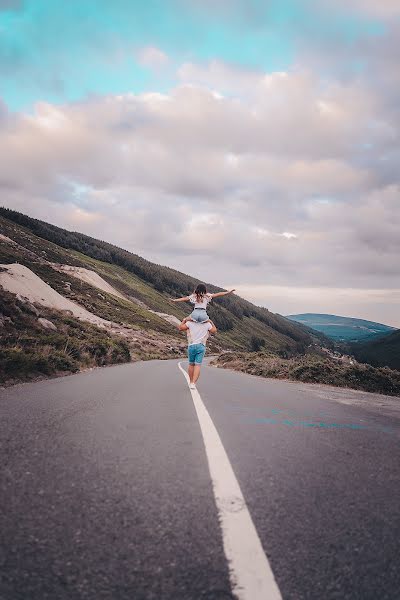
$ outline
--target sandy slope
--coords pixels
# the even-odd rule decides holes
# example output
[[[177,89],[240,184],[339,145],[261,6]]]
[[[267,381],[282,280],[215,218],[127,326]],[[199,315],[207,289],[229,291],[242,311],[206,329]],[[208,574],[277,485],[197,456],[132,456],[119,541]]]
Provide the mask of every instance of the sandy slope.
[[[51,265],[58,271],[67,273],[103,291],[113,295],[119,298],[127,300],[124,296],[94,271],[81,267],[66,265],[55,265]],[[148,310],[162,318],[171,324],[175,326],[179,325],[180,320],[173,315],[165,313],[153,311],[142,302],[139,302],[140,305]]]
[[[168,322],[172,325],[177,326],[180,324],[180,320],[176,317],[173,315],[165,313],[153,311],[151,310],[150,312],[154,313]]]
[[[4,271],[0,271],[0,285],[11,293],[18,294],[28,299],[30,302],[37,303],[50,308],[66,311],[70,311],[77,318],[94,324],[101,327],[110,326],[109,322],[91,313],[84,308],[64,297],[52,288],[28,268],[20,264],[6,264],[0,266]]]
[[[15,244],[15,242],[13,240],[6,236],[2,234],[0,234],[0,241],[5,242],[11,244]]]
[[[105,292],[113,295],[117,297],[123,299],[127,299],[119,292],[94,271],[84,268],[75,266],[65,265],[52,265],[55,269],[59,271],[64,272],[77,278]]]

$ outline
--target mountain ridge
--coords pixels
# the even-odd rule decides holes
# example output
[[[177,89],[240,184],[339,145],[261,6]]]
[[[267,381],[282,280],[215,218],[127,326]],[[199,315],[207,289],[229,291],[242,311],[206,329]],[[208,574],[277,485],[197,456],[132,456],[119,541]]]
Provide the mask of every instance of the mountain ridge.
[[[300,313],[302,314],[289,315],[285,316],[290,320],[300,323],[319,331],[331,339],[338,342],[357,342],[380,337],[396,331],[396,328],[380,323],[364,319],[353,317],[347,317],[324,313]]]

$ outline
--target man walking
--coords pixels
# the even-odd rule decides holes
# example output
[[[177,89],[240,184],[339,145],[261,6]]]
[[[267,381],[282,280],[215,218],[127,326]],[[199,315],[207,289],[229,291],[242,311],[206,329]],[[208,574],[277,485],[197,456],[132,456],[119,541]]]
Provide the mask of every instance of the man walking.
[[[213,334],[218,330],[211,321],[204,322],[206,323],[191,321],[190,320],[185,322],[183,320],[179,326],[179,330],[183,331],[187,331],[188,345],[188,354],[189,364],[188,373],[190,382],[189,387],[191,389],[196,389],[196,383],[200,375],[201,366],[205,353],[207,340],[210,333]]]

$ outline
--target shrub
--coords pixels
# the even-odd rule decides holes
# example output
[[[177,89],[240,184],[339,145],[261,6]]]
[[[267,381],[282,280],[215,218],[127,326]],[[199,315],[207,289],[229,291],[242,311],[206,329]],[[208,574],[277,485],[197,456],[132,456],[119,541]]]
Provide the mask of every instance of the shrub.
[[[52,372],[61,371],[71,372],[75,372],[79,371],[79,362],[66,353],[59,351],[54,351],[48,359],[49,366],[51,364]]]
[[[256,352],[260,351],[261,348],[265,346],[265,339],[262,338],[257,336],[253,335],[250,340],[250,347],[251,351]]]
[[[2,347],[0,351],[0,381],[28,380],[41,375],[49,376],[59,373],[75,373],[82,367],[97,366],[131,361],[129,347],[125,341],[111,335],[106,331],[88,323],[83,323],[61,312],[42,308],[43,315],[55,323],[58,331],[44,330],[38,323],[36,317],[25,311],[25,305],[16,299],[14,295],[0,289],[0,311],[3,315],[11,317],[11,321],[5,321],[2,327]]]

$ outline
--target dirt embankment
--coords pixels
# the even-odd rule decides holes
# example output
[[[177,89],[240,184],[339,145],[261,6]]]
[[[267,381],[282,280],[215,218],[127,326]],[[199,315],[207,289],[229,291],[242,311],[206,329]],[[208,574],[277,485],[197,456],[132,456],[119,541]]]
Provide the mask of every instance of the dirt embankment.
[[[20,298],[26,298],[29,302],[39,304],[48,308],[65,311],[79,319],[91,323],[100,327],[105,327],[110,326],[110,322],[95,315],[84,308],[63,296],[47,284],[39,277],[29,269],[23,265],[15,263],[11,264],[0,265],[0,285],[6,290],[16,295]]]
[[[53,268],[59,271],[73,276],[105,292],[113,295],[117,297],[123,299],[127,299],[122,294],[107,282],[99,275],[95,271],[81,267],[74,266],[68,265],[58,265],[52,264]]]

